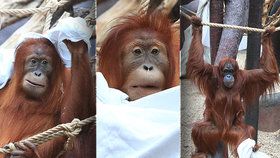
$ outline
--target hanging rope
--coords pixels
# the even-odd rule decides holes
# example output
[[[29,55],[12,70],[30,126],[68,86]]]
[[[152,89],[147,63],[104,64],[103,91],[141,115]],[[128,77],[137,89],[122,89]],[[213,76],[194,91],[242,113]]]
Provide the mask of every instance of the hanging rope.
[[[48,29],[49,31],[51,21],[52,19],[52,17],[55,11],[58,9],[59,5],[57,0],[49,0],[46,6],[47,7],[51,8],[47,11],[47,13],[45,23],[45,25],[43,29],[43,33],[47,31]],[[66,0],[65,2],[67,2]]]
[[[140,5],[141,7],[138,12],[141,14],[146,14],[149,7],[150,0],[141,0]]]

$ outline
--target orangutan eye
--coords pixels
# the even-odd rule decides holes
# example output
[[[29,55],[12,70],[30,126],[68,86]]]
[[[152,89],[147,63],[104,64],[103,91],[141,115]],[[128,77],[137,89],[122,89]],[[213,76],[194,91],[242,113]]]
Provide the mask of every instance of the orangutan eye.
[[[45,65],[49,62],[47,60],[43,60],[42,63],[43,64]]]
[[[225,68],[224,73],[229,74],[227,73],[233,74],[234,72],[234,70],[232,69],[226,69]]]
[[[138,48],[137,48],[133,50],[133,53],[138,56],[139,55],[143,52]]]
[[[34,64],[38,63],[37,62],[35,59],[31,59],[31,63]]]
[[[151,53],[154,55],[158,55],[159,53],[159,49],[155,48],[153,49],[152,49]]]

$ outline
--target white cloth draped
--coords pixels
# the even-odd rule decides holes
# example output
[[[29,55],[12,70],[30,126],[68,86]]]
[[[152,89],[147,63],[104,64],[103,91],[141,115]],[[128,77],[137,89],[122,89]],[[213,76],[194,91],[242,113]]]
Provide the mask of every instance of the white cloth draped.
[[[180,157],[180,88],[179,86],[144,97],[135,101],[126,101],[127,95],[120,91],[109,87],[105,79],[101,73],[97,73],[96,77],[97,81],[97,158],[167,158],[173,158]]]

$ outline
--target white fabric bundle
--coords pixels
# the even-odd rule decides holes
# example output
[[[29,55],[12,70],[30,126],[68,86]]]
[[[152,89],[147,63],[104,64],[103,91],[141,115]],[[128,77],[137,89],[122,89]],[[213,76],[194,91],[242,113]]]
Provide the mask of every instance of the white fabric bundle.
[[[78,17],[74,18],[72,17],[68,17],[58,22],[57,26],[47,31],[45,35],[44,36],[50,40],[55,46],[57,49],[59,53],[61,58],[65,64],[66,67],[71,67],[71,55],[67,47],[63,42],[63,40],[67,39],[73,41],[71,42],[76,42],[82,40],[86,41],[88,48],[88,52],[90,49],[90,37],[92,36],[93,30],[88,27],[87,26],[86,21],[82,18]]]
[[[255,145],[256,144],[254,140],[249,138],[245,140],[238,146],[237,150],[239,158],[269,158],[271,157],[266,154],[260,151],[253,152],[253,148]]]
[[[88,49],[89,52],[90,48],[90,41],[89,41],[92,34],[92,29],[88,28],[85,20],[79,17],[74,18],[72,17],[68,17],[58,22],[57,26],[47,31],[44,35],[42,34],[31,32],[24,34],[19,40],[16,46],[12,49],[7,50],[0,47],[1,52],[0,55],[0,89],[3,88],[11,76],[11,75],[13,68],[13,63],[15,59],[15,50],[18,45],[26,39],[31,38],[47,38],[53,43],[57,50],[66,67],[71,67],[71,55],[67,47],[63,42],[63,40],[67,39],[73,42],[77,42],[78,41],[83,40],[87,43]]]
[[[130,102],[126,100],[127,95],[120,91],[109,87],[105,79],[101,73],[96,73],[97,85],[97,158],[129,158],[133,157],[150,158],[172,158],[180,157],[180,88],[179,86],[144,97],[135,101]]]

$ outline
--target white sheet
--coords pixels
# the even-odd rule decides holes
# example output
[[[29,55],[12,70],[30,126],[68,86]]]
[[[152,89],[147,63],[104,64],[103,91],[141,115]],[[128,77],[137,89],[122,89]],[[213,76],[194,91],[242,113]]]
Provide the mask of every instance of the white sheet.
[[[13,63],[15,59],[14,49],[4,49],[0,48],[0,89],[2,89],[6,84],[9,79],[11,74],[13,70]]]
[[[269,158],[271,157],[266,154],[258,150],[259,151],[253,152],[253,148],[255,145],[255,141],[252,139],[249,138],[245,140],[238,146],[237,150],[239,157],[240,158]]]
[[[180,158],[180,90],[179,86],[139,99],[131,102],[126,101],[127,95],[118,90],[108,87],[107,83],[102,74],[97,72],[96,78],[97,80],[97,158],[176,158]]]

